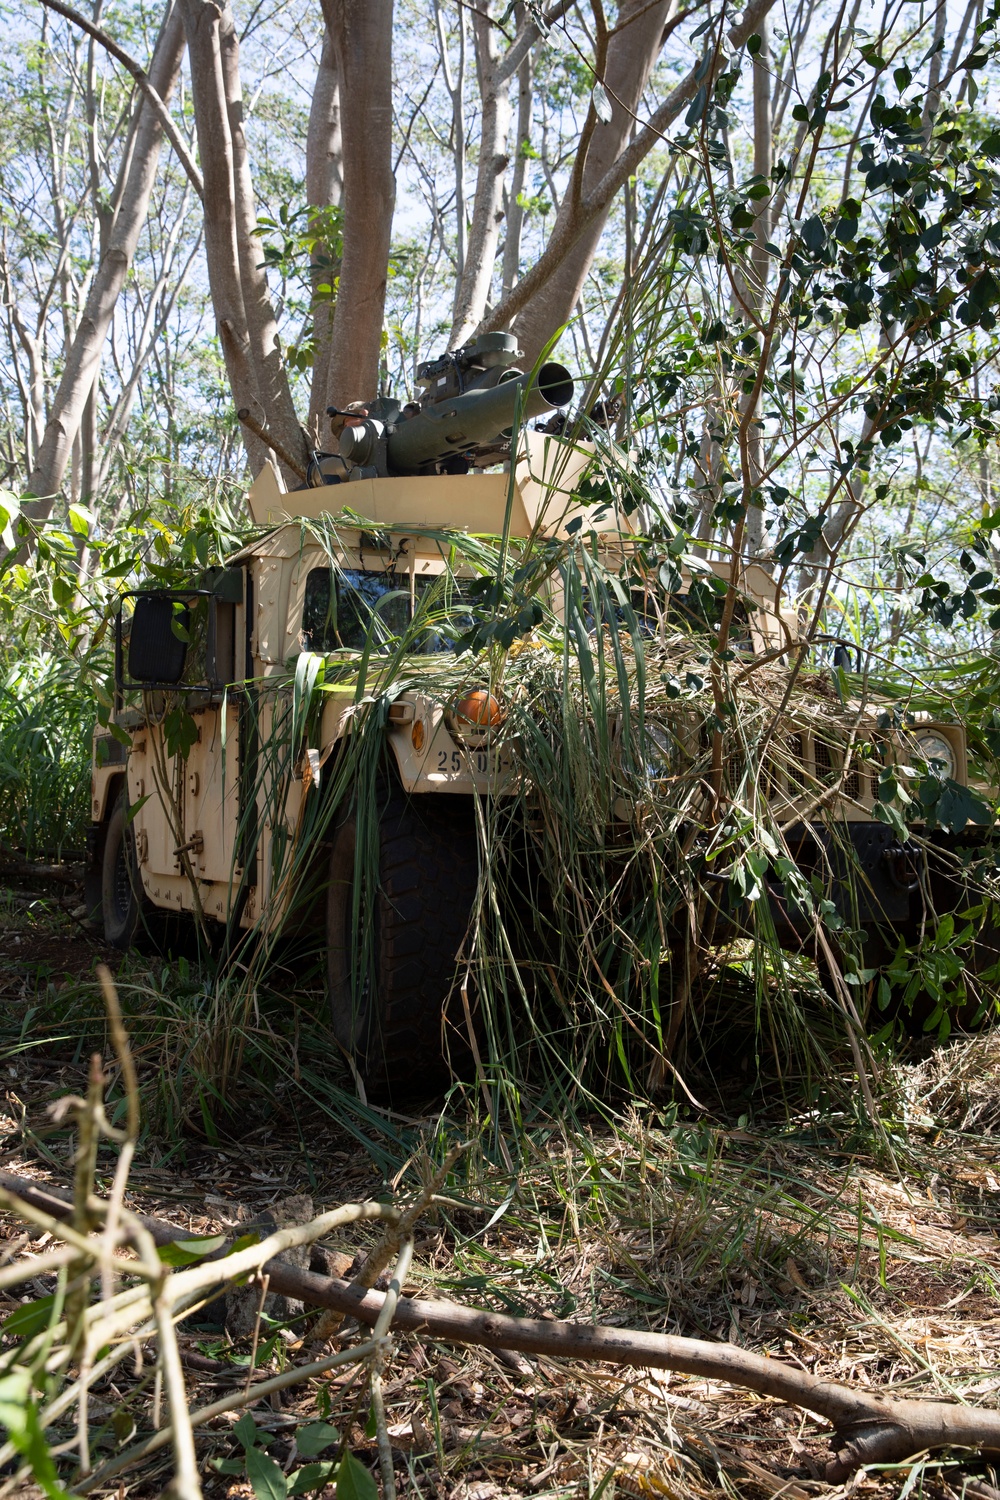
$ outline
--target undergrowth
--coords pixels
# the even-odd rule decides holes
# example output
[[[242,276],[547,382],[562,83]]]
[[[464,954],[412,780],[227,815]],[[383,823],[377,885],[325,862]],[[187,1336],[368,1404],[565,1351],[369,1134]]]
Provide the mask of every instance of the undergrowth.
[[[57,650],[0,656],[0,844],[28,859],[81,857],[89,820],[90,746],[96,706],[89,685],[82,680],[76,663]]]

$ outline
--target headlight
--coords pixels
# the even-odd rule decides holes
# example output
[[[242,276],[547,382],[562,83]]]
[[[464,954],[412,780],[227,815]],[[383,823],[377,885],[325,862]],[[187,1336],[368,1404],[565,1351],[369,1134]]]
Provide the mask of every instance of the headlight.
[[[470,739],[488,734],[492,730],[496,729],[504,722],[505,712],[499,700],[485,688],[480,688],[468,692],[452,704],[446,715],[448,727],[453,736],[462,739]]]
[[[947,778],[954,778],[956,767],[956,759],[954,750],[949,740],[938,731],[923,731],[914,734],[913,741],[918,756],[934,769],[944,774]]]

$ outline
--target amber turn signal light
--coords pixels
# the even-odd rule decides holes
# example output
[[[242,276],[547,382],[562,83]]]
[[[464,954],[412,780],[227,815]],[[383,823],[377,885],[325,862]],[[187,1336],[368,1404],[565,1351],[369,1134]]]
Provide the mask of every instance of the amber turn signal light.
[[[497,698],[485,689],[478,689],[468,693],[456,702],[452,711],[456,726],[460,731],[469,729],[481,731],[498,727],[504,720],[504,712]]]

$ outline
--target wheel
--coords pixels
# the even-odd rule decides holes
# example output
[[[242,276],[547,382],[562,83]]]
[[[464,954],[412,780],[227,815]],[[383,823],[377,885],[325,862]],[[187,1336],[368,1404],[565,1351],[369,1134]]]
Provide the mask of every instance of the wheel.
[[[467,799],[438,796],[411,799],[396,787],[383,800],[376,829],[377,890],[371,891],[362,868],[357,923],[355,919],[354,886],[358,855],[357,813],[346,813],[336,828],[329,866],[326,925],[328,986],[334,1035],[353,1060],[370,1094],[397,1097],[431,1091],[447,1077],[448,1068],[443,1049],[443,1020],[458,954],[467,933],[479,873],[473,809]],[[452,1063],[463,1059],[464,1013],[459,999],[448,1050]],[[366,923],[372,959],[366,974],[362,967]]]
[[[127,949],[132,946],[142,920],[145,901],[138,870],[133,829],[127,821],[127,803],[124,793],[117,803],[108,822],[104,842],[102,865],[101,901],[105,940],[114,947]]]

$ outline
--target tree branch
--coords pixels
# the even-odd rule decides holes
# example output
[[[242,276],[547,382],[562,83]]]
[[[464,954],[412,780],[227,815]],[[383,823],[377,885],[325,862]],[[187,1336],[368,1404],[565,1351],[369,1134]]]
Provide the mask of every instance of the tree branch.
[[[833,1456],[826,1468],[827,1481],[838,1484],[863,1464],[895,1464],[920,1452],[952,1446],[1000,1454],[1000,1412],[931,1400],[898,1399],[870,1390],[856,1390],[730,1344],[598,1325],[518,1318],[447,1302],[401,1297],[393,1314],[393,1328],[451,1342],[553,1357],[670,1370],[736,1385],[807,1410],[831,1422]],[[273,1258],[263,1268],[272,1291],[352,1316],[369,1327],[378,1323],[387,1299],[383,1293],[356,1289],[342,1280],[320,1276]],[[59,1220],[70,1217],[73,1205],[57,1192],[10,1173],[0,1172],[0,1187]],[[145,1216],[139,1220],[158,1245],[187,1237],[187,1230]]]
[[[700,84],[705,83],[707,91],[714,81],[714,68],[705,73],[703,60],[699,60],[654,112],[646,125],[640,129],[605,174],[560,226],[555,229],[544,252],[513,289],[482,321],[476,330],[476,334],[505,328],[557,271],[577,241],[593,221],[603,214],[614,197],[696,93]],[[751,0],[742,19],[729,33],[729,43],[735,49],[742,46],[772,8],[774,0]]]
[[[121,48],[105,30],[61,0],[41,0],[42,4],[63,16],[95,40],[131,74],[137,86],[156,114],[164,131],[199,198],[204,199],[204,188],[201,175],[166,105],[151,83],[147,73],[135,59]]]

